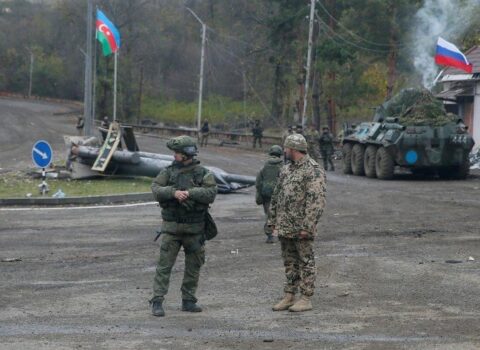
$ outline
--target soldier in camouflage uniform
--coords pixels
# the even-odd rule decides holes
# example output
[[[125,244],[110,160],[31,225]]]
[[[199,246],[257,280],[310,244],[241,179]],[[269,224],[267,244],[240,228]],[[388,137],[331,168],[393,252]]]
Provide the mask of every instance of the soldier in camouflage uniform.
[[[320,157],[318,147],[320,135],[316,129],[315,125],[311,124],[307,130],[306,130],[304,135],[307,142],[308,148],[308,154],[309,154],[311,158],[318,162]]]
[[[328,164],[330,164],[330,170],[334,172],[335,168],[332,159],[334,151],[334,146],[333,142],[334,140],[333,136],[330,132],[328,127],[323,127],[322,134],[319,139],[320,151],[323,159],[324,169],[328,171]]]
[[[159,202],[162,209],[162,238],[160,253],[153,285],[152,312],[153,316],[164,316],[163,302],[168,290],[171,271],[179,251],[182,245],[185,253],[185,270],[181,289],[182,293],[182,311],[195,312],[203,311],[197,304],[195,295],[198,284],[200,269],[205,261],[204,235],[205,225],[205,219],[210,204],[214,201],[217,191],[216,182],[212,173],[200,165],[198,160],[194,158],[197,153],[197,147],[194,140],[187,136],[179,136],[167,141],[167,147],[174,152],[174,160],[172,164],[160,172],[153,182],[152,189],[155,200]]]
[[[315,265],[313,245],[317,224],[324,209],[326,188],[324,171],[307,153],[307,142],[303,136],[296,134],[288,137],[284,145],[285,152],[291,162],[282,169],[272,197],[268,225],[272,227],[273,233],[280,238],[283,262],[285,267],[286,281],[284,289],[285,295],[283,299],[273,307],[274,311],[288,310],[294,312],[306,311],[312,309],[311,298],[314,292],[315,271]],[[300,288],[301,298],[295,301],[295,295]]]
[[[256,120],[253,129],[252,127],[253,143],[253,148],[256,148],[257,141],[258,141],[259,147],[262,148],[263,128],[260,123],[260,120]]]
[[[293,134],[296,132],[292,129],[294,128],[290,125],[289,125],[287,130],[282,134],[282,145],[283,145],[285,141],[288,136]]]
[[[277,145],[273,145],[269,151],[270,158],[266,162],[264,166],[258,174],[256,178],[256,201],[257,205],[263,205],[264,211],[268,219],[271,198],[281,169],[283,165],[283,158],[282,160],[283,151],[281,147]],[[264,231],[267,236],[266,243],[274,243],[275,239],[272,235],[272,229],[265,222]]]

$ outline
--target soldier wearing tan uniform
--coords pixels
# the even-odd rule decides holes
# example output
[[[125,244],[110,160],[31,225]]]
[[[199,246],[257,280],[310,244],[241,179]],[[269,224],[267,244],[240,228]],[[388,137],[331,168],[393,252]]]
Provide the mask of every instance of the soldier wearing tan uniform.
[[[311,297],[314,293],[315,271],[315,265],[313,245],[317,224],[325,206],[325,199],[326,187],[324,170],[307,153],[307,143],[303,135],[295,134],[287,137],[284,146],[285,153],[291,162],[282,169],[272,197],[268,225],[272,227],[274,235],[278,235],[281,243],[282,256],[285,268],[286,280],[284,289],[285,295],[283,299],[273,307],[274,311],[288,310],[294,312],[312,310]],[[295,295],[300,289],[301,297],[295,302]]]

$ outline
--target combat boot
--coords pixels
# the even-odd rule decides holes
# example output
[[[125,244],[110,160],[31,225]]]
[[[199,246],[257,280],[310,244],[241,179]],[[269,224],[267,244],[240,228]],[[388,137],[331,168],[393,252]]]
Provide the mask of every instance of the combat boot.
[[[295,303],[294,298],[295,300],[295,295],[292,293],[285,293],[285,295],[283,299],[278,303],[272,307],[272,310],[275,311],[282,311],[287,310]]]
[[[202,312],[202,308],[195,303],[194,301],[188,300],[182,300],[182,306],[181,310],[183,311],[190,312]]]
[[[165,313],[162,305],[163,301],[161,300],[156,300],[151,302],[152,308],[152,313],[154,316],[161,317],[165,316]]]
[[[301,312],[305,311],[312,310],[312,304],[309,296],[302,295],[300,299],[293,304],[288,310],[292,312]]]

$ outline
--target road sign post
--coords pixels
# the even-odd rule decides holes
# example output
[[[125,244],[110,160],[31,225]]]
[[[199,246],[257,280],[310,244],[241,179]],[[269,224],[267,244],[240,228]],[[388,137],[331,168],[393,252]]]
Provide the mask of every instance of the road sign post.
[[[34,163],[37,167],[42,168],[42,183],[38,186],[42,196],[46,194],[49,190],[48,184],[46,182],[46,175],[45,168],[51,164],[53,152],[51,147],[48,142],[42,140],[38,140],[34,145],[32,149],[32,159]]]

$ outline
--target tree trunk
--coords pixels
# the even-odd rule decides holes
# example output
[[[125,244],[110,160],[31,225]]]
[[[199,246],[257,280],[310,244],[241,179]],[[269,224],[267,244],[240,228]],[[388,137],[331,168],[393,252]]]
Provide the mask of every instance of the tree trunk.
[[[272,120],[279,122],[281,117],[282,105],[282,95],[281,91],[282,87],[281,88],[283,78],[283,74],[281,64],[280,62],[277,62],[275,66],[274,79],[274,83],[272,101],[272,109],[271,114]]]
[[[317,78],[313,80],[312,92],[312,96],[313,122],[316,128],[318,131],[321,125],[320,103],[319,99],[320,95],[320,88],[319,86],[320,82],[318,78]]]
[[[396,10],[395,3],[393,0],[390,5],[389,10],[391,17],[390,44],[390,51],[388,57],[388,68],[387,79],[386,98],[387,100],[391,98],[393,94],[397,76],[396,72],[397,56],[398,55],[397,48],[397,33],[396,14]]]

